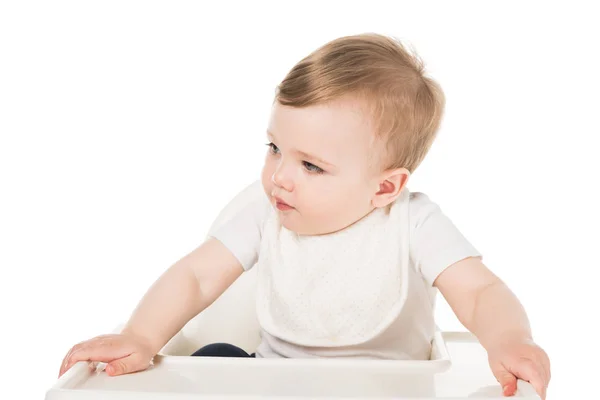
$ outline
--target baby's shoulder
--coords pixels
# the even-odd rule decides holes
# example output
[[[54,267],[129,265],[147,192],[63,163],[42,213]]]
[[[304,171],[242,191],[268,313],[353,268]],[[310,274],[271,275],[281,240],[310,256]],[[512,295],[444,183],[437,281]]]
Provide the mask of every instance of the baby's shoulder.
[[[440,206],[436,202],[432,200],[430,196],[423,192],[416,191],[412,192],[409,192],[408,199],[409,214],[412,227],[418,226],[432,215],[441,212]]]
[[[411,205],[422,205],[433,202],[432,201],[430,197],[430,196],[423,192],[417,191],[408,191],[408,197]]]

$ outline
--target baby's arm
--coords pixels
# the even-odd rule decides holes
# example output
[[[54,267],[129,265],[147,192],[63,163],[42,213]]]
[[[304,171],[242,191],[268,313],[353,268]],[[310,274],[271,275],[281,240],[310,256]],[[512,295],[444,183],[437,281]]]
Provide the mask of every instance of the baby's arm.
[[[449,304],[462,324],[474,334],[486,349],[500,340],[510,337],[517,337],[521,339],[531,339],[531,331],[528,318],[520,302],[505,284],[484,265],[478,257],[470,257],[455,264],[443,271],[433,283],[438,288]]]
[[[227,248],[219,241],[210,237],[206,242],[171,266],[151,287],[142,299],[122,332],[145,338],[148,341],[154,355],[190,320],[215,301],[243,272],[241,264]]]
[[[59,377],[79,361],[107,362],[106,372],[110,375],[118,375],[145,370],[149,365],[152,358],[188,321],[215,301],[243,272],[242,265],[234,255],[217,239],[209,238],[206,242],[174,264],[151,286],[134,311],[121,334],[113,335],[102,335],[75,345],[67,354],[61,365]]]
[[[482,263],[480,258],[470,257],[454,264],[443,271],[434,282],[451,307],[462,324],[475,335],[488,352],[491,368],[504,390],[504,395],[512,395],[516,389],[516,378],[527,380],[534,386],[541,397],[545,398],[546,387],[550,378],[550,366],[547,354],[533,342],[529,321],[523,306],[509,288]]]

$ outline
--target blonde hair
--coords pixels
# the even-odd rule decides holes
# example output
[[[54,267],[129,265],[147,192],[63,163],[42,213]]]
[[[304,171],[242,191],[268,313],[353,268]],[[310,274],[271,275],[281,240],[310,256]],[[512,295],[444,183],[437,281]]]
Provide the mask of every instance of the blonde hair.
[[[445,97],[441,88],[436,82],[424,74],[424,64],[414,50],[410,54],[399,40],[381,35],[368,33],[338,38],[325,44],[297,63],[289,72],[277,88],[275,101],[285,106],[304,107],[330,102],[349,97],[358,99],[366,107],[374,127],[375,137],[379,139],[384,153],[380,163],[381,169],[407,168],[412,174],[427,154],[436,136],[440,125],[445,104]]]

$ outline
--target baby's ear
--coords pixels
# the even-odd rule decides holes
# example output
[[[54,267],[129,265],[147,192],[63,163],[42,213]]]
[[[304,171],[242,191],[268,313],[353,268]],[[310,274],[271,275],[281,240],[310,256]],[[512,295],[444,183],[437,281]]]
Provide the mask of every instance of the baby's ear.
[[[385,171],[380,177],[379,182],[379,189],[372,199],[372,203],[374,207],[384,207],[395,201],[402,191],[405,188],[410,177],[410,172],[405,168],[399,168],[397,169]]]

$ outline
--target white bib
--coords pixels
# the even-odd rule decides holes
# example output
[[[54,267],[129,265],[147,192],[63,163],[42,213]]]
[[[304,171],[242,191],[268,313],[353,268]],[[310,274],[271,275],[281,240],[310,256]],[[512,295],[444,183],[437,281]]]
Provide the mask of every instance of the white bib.
[[[408,291],[409,245],[409,216],[408,211],[409,191],[405,188],[389,211],[377,208],[367,216],[349,227],[335,233],[319,236],[300,236],[281,226],[277,212],[270,213],[264,224],[260,252],[258,260],[257,313],[262,328],[270,334],[288,342],[303,346],[320,347],[335,347],[361,344],[371,339],[386,329],[396,318],[405,302]]]

